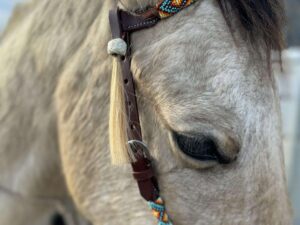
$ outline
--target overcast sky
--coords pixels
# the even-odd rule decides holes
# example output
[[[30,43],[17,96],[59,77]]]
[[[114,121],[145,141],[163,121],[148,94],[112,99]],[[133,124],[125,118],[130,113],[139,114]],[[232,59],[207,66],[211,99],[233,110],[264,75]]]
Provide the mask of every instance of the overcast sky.
[[[4,28],[11,13],[13,8],[17,2],[21,2],[23,0],[0,0],[0,32]]]

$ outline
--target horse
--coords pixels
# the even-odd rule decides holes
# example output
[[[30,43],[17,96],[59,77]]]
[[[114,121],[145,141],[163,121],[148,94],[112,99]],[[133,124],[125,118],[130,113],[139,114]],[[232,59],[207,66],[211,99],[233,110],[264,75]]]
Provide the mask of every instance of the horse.
[[[136,32],[131,37],[131,69],[135,84],[143,138],[149,149],[161,193],[173,224],[187,225],[230,224],[285,225],[292,224],[290,203],[288,199],[282,145],[280,107],[276,84],[271,69],[270,57],[272,49],[280,53],[283,47],[282,23],[284,12],[281,0],[246,1],[240,0],[200,0],[175,15],[160,22],[154,27]],[[62,202],[74,202],[77,210],[94,225],[137,224],[152,225],[157,223],[140,195],[131,173],[130,162],[124,137],[126,128],[116,113],[122,114],[122,100],[117,96],[122,88],[118,66],[105,50],[111,36],[108,17],[108,10],[118,7],[130,13],[135,14],[157,4],[158,0],[64,0],[32,0],[17,7],[0,40],[1,89],[0,126],[0,188],[30,199],[35,198],[58,199]],[[0,202],[1,208],[9,206],[5,213],[12,213],[17,202],[8,199]],[[5,219],[0,221],[0,225],[17,224],[14,217],[1,214]]]

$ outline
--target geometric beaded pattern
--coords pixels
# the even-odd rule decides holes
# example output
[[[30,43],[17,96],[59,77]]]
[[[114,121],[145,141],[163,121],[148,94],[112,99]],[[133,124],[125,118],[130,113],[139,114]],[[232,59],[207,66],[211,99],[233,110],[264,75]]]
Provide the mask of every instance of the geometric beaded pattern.
[[[160,198],[159,198],[154,202],[148,202],[149,206],[151,209],[153,214],[158,220],[158,225],[172,225],[171,221],[170,221],[168,216],[166,210],[163,200]]]
[[[198,0],[161,0],[156,6],[156,8],[158,12],[161,19],[169,17],[177,13],[183,9],[189,6]]]

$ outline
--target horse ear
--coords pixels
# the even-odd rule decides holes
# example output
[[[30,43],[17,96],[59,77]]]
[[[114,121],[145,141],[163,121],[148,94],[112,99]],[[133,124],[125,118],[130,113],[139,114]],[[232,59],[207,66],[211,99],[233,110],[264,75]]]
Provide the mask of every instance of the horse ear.
[[[118,58],[114,57],[113,62],[111,83],[110,98],[110,104],[109,127],[109,138],[111,158],[112,164],[117,165],[129,163],[135,160],[134,155],[130,149],[127,143],[128,139],[127,132],[127,126],[128,126],[126,114],[125,103],[123,88],[123,84],[121,75],[120,70],[120,64]]]

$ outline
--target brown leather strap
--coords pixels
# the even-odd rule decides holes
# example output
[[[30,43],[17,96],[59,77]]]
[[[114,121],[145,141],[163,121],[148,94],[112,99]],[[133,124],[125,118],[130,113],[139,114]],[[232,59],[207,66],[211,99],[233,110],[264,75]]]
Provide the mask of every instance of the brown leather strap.
[[[132,32],[152,27],[160,20],[158,16],[154,13],[157,11],[147,11],[139,16],[133,15],[125,11],[120,11],[120,18],[122,26],[122,30],[125,32]]]
[[[152,169],[151,168],[149,169],[144,171],[138,172],[133,172],[133,174],[134,178],[138,181],[142,181],[150,179],[154,177],[154,174]]]
[[[127,52],[124,58],[120,56],[119,57],[123,79],[125,101],[126,109],[127,121],[129,121],[127,133],[130,140],[142,141],[142,133],[140,123],[134,81],[130,67],[131,63],[131,52],[129,46]],[[111,10],[109,14],[110,25],[112,34],[112,38],[122,38],[130,47],[130,34],[135,31],[151,27],[155,25],[159,19],[154,17],[147,18],[132,15],[119,9]],[[136,144],[135,149],[135,153],[136,161],[131,164],[133,170],[133,174],[137,181],[140,192],[143,198],[148,201],[155,201],[159,196],[159,192],[157,182],[153,170],[150,159],[143,154],[144,149],[140,146]]]

